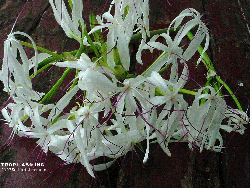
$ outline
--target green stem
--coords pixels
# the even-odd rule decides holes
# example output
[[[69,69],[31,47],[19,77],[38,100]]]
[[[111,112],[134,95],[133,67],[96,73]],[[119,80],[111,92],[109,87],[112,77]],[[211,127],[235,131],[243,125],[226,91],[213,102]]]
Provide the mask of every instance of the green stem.
[[[215,70],[211,61],[209,57],[205,51],[203,54],[202,61],[205,65],[208,71],[215,71]],[[187,33],[188,38],[191,40],[192,40],[194,36],[193,35],[190,31]],[[200,44],[198,48],[199,49],[197,49],[200,54],[202,54],[203,50],[204,50],[202,46]]]
[[[232,97],[236,104],[239,110],[243,111],[241,106],[238,100],[235,95],[234,95],[232,91],[229,87],[220,77],[216,75],[216,80],[224,86]]]
[[[169,65],[169,64],[168,64],[165,66],[160,70],[157,72],[160,73],[164,72],[168,69]]]
[[[33,74],[28,78],[32,79],[41,72],[48,68],[48,67],[52,66],[52,64],[48,64],[46,65],[45,65],[41,68],[37,70],[36,75]]]
[[[215,77],[209,77],[207,80],[206,85],[205,83],[205,87],[208,86],[210,86],[210,84],[214,78]],[[206,99],[204,98],[201,99],[201,104],[200,105],[204,104],[206,101]],[[209,92],[209,89],[207,88],[205,88],[203,92],[204,94]]]
[[[194,95],[195,96],[197,92],[185,89],[179,89],[179,92],[182,93],[189,94],[190,95]]]
[[[194,95],[195,96],[197,92],[185,89],[179,89],[179,91],[177,92],[191,95]],[[163,96],[166,95],[158,88],[156,88],[156,92]],[[171,92],[172,90],[173,92],[173,88],[169,88]]]
[[[84,51],[84,47],[83,42],[81,42],[80,47],[75,56],[78,60],[79,59],[81,55]],[[71,86],[70,85],[70,90],[71,90],[77,85],[78,81],[77,77],[79,72],[79,70],[76,70],[75,78]]]
[[[166,55],[167,53],[165,50],[151,65],[140,75],[144,76],[146,74],[149,69],[151,69],[152,66],[159,61],[162,57]]]
[[[75,78],[71,86],[70,85],[70,90],[71,90],[78,84],[78,80],[77,75],[78,77],[79,70],[76,70]]]
[[[87,29],[85,26],[84,30],[84,34],[86,37],[91,47],[94,51],[96,56],[99,57],[99,53],[94,44],[92,40],[88,34]]]
[[[50,90],[42,99],[39,103],[42,104],[44,101],[48,101],[52,99],[52,98],[56,93],[63,81],[69,74],[72,70],[73,69],[67,68],[64,72],[60,79],[56,82],[56,83]]]
[[[73,4],[71,0],[68,0],[69,5],[71,9],[72,11],[73,9]]]
[[[229,86],[217,75],[215,75],[216,80],[226,88],[229,93],[232,97],[236,104],[238,108],[238,109],[242,111],[242,108],[238,100],[234,94],[233,93]],[[208,71],[214,71],[215,73],[215,70],[211,61],[208,56],[206,52],[203,53],[203,57],[202,61],[205,65],[207,67]],[[191,40],[192,40],[194,36],[193,35],[190,31],[187,34],[188,38]],[[220,87],[218,83],[214,83],[214,89],[215,87],[216,91],[218,91]],[[201,55],[203,51],[203,50],[202,46],[200,46],[198,47],[198,51]],[[206,85],[209,85],[212,79],[212,76],[210,80],[209,78]],[[219,94],[220,95],[222,95],[220,91]]]
[[[40,68],[52,62],[55,62],[61,60],[56,57],[50,57],[43,60],[43,61],[38,64],[38,68]]]
[[[51,56],[56,57],[59,61],[59,59],[63,59],[64,57],[61,55],[57,55],[59,54],[50,51],[41,47],[37,46],[36,46],[38,50],[44,53],[50,54]],[[25,46],[29,47],[34,48],[33,44],[29,43],[19,40],[20,43],[24,46]]]
[[[84,51],[84,46],[82,41],[81,41],[79,50],[77,52],[75,56],[78,60],[79,59],[81,55]]]

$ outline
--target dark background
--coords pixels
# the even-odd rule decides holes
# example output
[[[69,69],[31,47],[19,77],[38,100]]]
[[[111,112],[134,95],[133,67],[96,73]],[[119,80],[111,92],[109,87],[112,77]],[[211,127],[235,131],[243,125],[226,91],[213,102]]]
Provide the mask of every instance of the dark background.
[[[226,134],[224,144],[225,148],[222,153],[217,153],[205,151],[201,154],[197,151],[190,151],[185,143],[169,144],[173,156],[169,157],[156,145],[151,144],[149,160],[146,164],[142,164],[144,154],[137,148],[123,157],[107,171],[97,172],[97,179],[92,179],[80,164],[62,166],[62,161],[50,152],[46,155],[41,153],[33,140],[15,137],[8,148],[5,144],[10,131],[1,120],[0,134],[2,135],[0,142],[1,151],[0,156],[0,162],[45,162],[45,172],[16,172],[12,171],[6,172],[0,169],[0,186],[5,187],[109,187],[234,187],[250,187],[250,153],[249,124],[244,135],[234,134]],[[250,34],[247,27],[250,16],[250,1],[242,0],[169,0],[171,6],[167,0],[150,0],[150,30],[164,28],[185,8],[194,8],[201,13],[211,35],[210,46],[208,53],[218,73],[227,83],[243,105],[243,109],[247,110],[249,104],[250,84]],[[0,57],[3,58],[3,44],[20,12],[14,31],[22,31],[30,34],[37,45],[58,53],[75,49],[79,46],[74,40],[68,39],[54,18],[53,12],[47,0],[36,0],[27,2],[26,0],[1,0],[0,6]],[[40,76],[35,84],[35,88],[39,91],[48,89],[64,71],[58,68]],[[84,5],[84,18],[87,23],[89,12],[94,11],[97,15],[102,13],[109,7],[105,7],[106,1],[98,0],[85,0]],[[202,65],[197,68],[192,68],[190,73],[197,82],[202,83],[203,73],[198,74],[198,69],[203,70]],[[8,97],[2,90],[3,86],[0,84],[0,107],[4,104]],[[236,107],[230,97],[224,96],[230,106]],[[32,51],[27,48],[27,53],[32,57]],[[137,67],[138,72],[145,67]],[[244,87],[239,87],[238,83],[243,83]]]

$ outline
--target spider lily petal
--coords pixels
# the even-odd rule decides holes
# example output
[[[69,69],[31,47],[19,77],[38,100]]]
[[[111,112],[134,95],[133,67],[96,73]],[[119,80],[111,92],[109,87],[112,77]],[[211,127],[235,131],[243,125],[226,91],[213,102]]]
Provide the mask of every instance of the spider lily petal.
[[[187,49],[183,55],[186,61],[190,59],[194,54],[197,50],[198,47],[202,42],[205,36],[206,36],[206,38],[205,45],[200,57],[197,62],[198,65],[201,60],[203,55],[203,54],[208,48],[209,42],[209,38],[210,40],[208,29],[205,25],[201,20],[201,16],[199,12],[194,9],[190,8],[188,8],[181,12],[172,22],[169,27],[168,32],[169,34],[170,29],[173,24],[175,29],[180,26],[180,25],[185,17],[189,16],[193,17],[193,19],[189,21],[183,26],[180,29],[177,34],[175,40],[178,45],[183,38],[191,29],[197,25],[198,25],[198,28],[194,38],[192,40]]]
[[[240,134],[244,134],[244,130],[246,129],[244,126],[244,124],[248,124],[249,123],[249,119],[246,113],[237,109],[233,109],[229,108],[225,113],[225,116],[229,119],[228,124],[229,125],[221,125],[221,128],[228,132],[235,131],[235,132],[239,132]]]
[[[187,117],[190,123],[190,134],[189,141],[200,147],[200,151],[202,151],[204,147],[211,150],[214,146],[216,140],[219,139],[221,144],[216,148],[222,148],[222,142],[220,137],[219,130],[221,126],[222,120],[226,118],[221,114],[225,114],[226,110],[226,104],[224,100],[220,96],[215,94],[215,90],[212,87],[209,86],[202,88],[197,92],[196,97],[194,101],[192,106],[188,109],[187,113]],[[211,94],[200,94],[206,88],[210,88]],[[200,99],[205,98],[208,100],[204,104],[200,105]]]
[[[64,109],[69,103],[72,98],[77,92],[79,89],[78,85],[77,87],[76,85],[74,88],[69,91],[57,102],[55,106],[51,111],[49,115],[48,119],[51,119],[53,121]]]
[[[49,0],[50,3],[54,13],[55,18],[59,25],[61,25],[61,26],[65,32],[65,33],[69,38],[73,38],[80,42],[81,42],[81,32],[78,30],[79,24],[80,21],[81,27],[84,27],[84,22],[82,16],[83,6],[82,1],[76,0],[72,0],[73,7],[72,12],[72,18],[70,18],[69,14],[65,5],[64,0]]]
[[[27,58],[26,54],[21,44],[16,39],[14,35],[19,34],[27,37],[31,40],[35,50],[35,55],[34,59],[35,59],[32,66],[34,67],[34,72],[35,74],[37,68],[38,62],[38,55],[35,43],[34,42],[30,36],[22,32],[16,32],[9,34],[8,38],[4,43],[4,55],[2,69],[1,75],[1,79],[3,82],[5,87],[5,91],[7,92],[11,92],[12,93],[11,97],[13,96],[14,92],[15,89],[17,85],[22,87],[26,89],[27,90],[32,90],[32,85],[31,81],[29,77],[29,69],[31,65],[31,61]],[[22,63],[19,62],[17,58],[17,53],[19,52]],[[12,76],[15,78],[11,79],[11,77]]]

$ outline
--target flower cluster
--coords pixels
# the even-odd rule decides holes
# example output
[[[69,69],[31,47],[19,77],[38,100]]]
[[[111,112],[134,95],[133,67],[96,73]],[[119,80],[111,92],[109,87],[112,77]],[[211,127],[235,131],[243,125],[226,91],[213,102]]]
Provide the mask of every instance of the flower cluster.
[[[9,93],[10,97],[9,103],[2,108],[2,113],[12,131],[11,138],[15,134],[25,137],[37,139],[37,144],[46,152],[50,151],[54,153],[68,164],[78,162],[85,166],[90,175],[94,177],[94,171],[103,170],[109,167],[117,158],[122,156],[132,149],[134,145],[146,140],[147,145],[143,162],[148,160],[150,149],[150,143],[157,142],[168,156],[172,155],[167,145],[172,142],[187,142],[190,148],[206,149],[220,151],[223,147],[223,141],[220,129],[228,132],[235,131],[243,134],[245,129],[243,125],[249,122],[247,114],[240,109],[233,109],[226,105],[226,101],[221,97],[219,89],[208,82],[207,86],[201,88],[196,92],[183,89],[189,78],[188,62],[197,51],[198,47],[204,44],[204,48],[201,52],[197,64],[203,61],[212,75],[207,76],[209,81],[212,76],[219,79],[210,63],[206,62],[204,56],[209,44],[209,33],[198,12],[191,8],[185,10],[173,20],[166,32],[150,36],[149,25],[149,7],[148,0],[113,0],[108,11],[101,16],[91,16],[93,22],[91,31],[87,32],[86,26],[82,17],[83,5],[81,0],[69,0],[72,12],[69,13],[63,0],[49,0],[56,19],[63,29],[68,37],[76,39],[82,45],[73,58],[62,58],[44,65],[44,61],[53,55],[53,53],[38,53],[36,45],[29,35],[21,32],[10,33],[4,44],[4,58],[0,78],[4,85],[4,90]],[[65,67],[67,71],[71,69],[76,69],[76,76],[67,92],[55,104],[44,104],[47,94],[37,92],[33,89],[31,80],[40,72],[50,66]],[[141,75],[133,75],[128,72],[131,65],[129,49],[129,45],[133,35],[141,33],[141,42],[136,57],[138,63],[143,64],[144,50],[162,50],[162,55],[154,61],[150,67]],[[29,38],[35,51],[35,56],[29,60],[21,43],[15,37],[18,33]],[[196,32],[190,43],[184,48],[180,42],[196,28]],[[189,104],[184,98],[184,94],[196,95],[193,103]],[[160,73],[168,67],[170,70],[169,78],[165,79]],[[103,163],[96,162],[98,157],[106,157],[110,159]],[[172,25],[177,32],[173,39],[170,35]],[[89,48],[93,51],[88,54],[84,47]],[[73,106],[76,97],[81,101]],[[184,18],[190,19],[184,23]],[[70,110],[64,110],[70,106]],[[29,74],[33,71],[33,75]]]

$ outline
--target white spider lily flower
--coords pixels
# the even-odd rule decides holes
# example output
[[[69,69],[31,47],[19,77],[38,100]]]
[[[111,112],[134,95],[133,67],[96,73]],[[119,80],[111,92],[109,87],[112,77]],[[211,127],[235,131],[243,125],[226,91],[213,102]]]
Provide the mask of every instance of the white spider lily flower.
[[[81,33],[79,30],[79,26],[81,26],[83,29],[84,27],[84,22],[82,17],[83,5],[82,1],[78,0],[72,0],[73,7],[71,15],[72,15],[72,18],[70,17],[65,4],[64,1],[65,0],[49,0],[50,3],[54,13],[55,18],[58,23],[63,29],[65,33],[69,38],[73,38],[77,40],[79,42],[81,42],[81,37],[82,39]]]
[[[171,27],[174,23],[174,29],[175,29],[180,26],[182,22],[185,17],[189,16],[193,17],[193,19],[189,21],[181,27],[176,36],[175,41],[176,44],[180,44],[181,41],[192,28],[198,25],[198,28],[194,37],[186,50],[183,55],[184,59],[187,61],[192,57],[197,50],[199,45],[201,44],[205,37],[205,45],[200,57],[197,62],[198,65],[201,60],[204,52],[208,49],[209,43],[209,38],[210,40],[208,28],[205,25],[201,20],[201,16],[199,12],[192,8],[188,8],[184,10],[183,10],[171,23],[168,29],[168,34]]]
[[[134,31],[134,28],[137,23],[139,18],[141,19],[142,13],[141,8],[142,1],[138,1],[134,2],[130,1],[129,3],[115,0],[111,6],[109,11],[104,13],[102,18],[108,21],[105,23],[101,21],[100,25],[95,27],[91,30],[89,34],[90,34],[100,29],[107,28],[109,31],[107,37],[107,51],[109,52],[107,56],[108,60],[107,59],[108,65],[113,69],[115,65],[113,58],[113,48],[117,45],[120,57],[123,67],[127,70],[129,70],[130,62],[129,47],[129,43]],[[144,14],[148,11],[145,10],[147,2],[143,2],[143,19],[147,20],[148,16]],[[124,10],[127,5],[130,7],[128,13],[124,18]],[[114,3],[115,9],[115,13],[113,17],[111,14],[111,9]],[[141,25],[140,30],[146,30],[142,27]],[[147,23],[147,21],[140,21]],[[138,4],[136,3],[141,2]],[[149,27],[145,26],[143,27]]]
[[[56,154],[59,157],[68,164],[73,163],[80,162],[79,159],[80,157],[81,159],[80,152],[80,151],[77,146],[75,139],[75,134],[76,130],[75,121],[73,120],[68,120],[65,122],[67,127],[64,128],[64,134],[57,134],[51,135],[51,140],[49,144],[49,150]]]
[[[57,146],[56,140],[53,141],[51,150],[56,150],[59,157],[68,163],[75,162],[77,161],[82,163],[87,169],[90,174],[94,177],[93,170],[103,170],[109,167],[112,164],[107,164],[106,168],[102,165],[90,165],[89,162],[90,160],[94,160],[99,157],[104,155],[102,151],[100,150],[101,138],[102,137],[101,132],[97,126],[98,122],[96,118],[98,118],[96,111],[95,113],[95,107],[92,106],[94,109],[89,108],[89,106],[80,108],[76,113],[74,121],[67,121],[68,129],[71,134],[67,136],[61,138],[63,139],[60,144],[60,147]],[[50,146],[51,148],[51,143]]]
[[[139,131],[140,131],[145,135],[147,143],[147,146],[143,161],[143,163],[146,163],[148,159],[149,155],[149,147],[150,141],[153,137],[151,139],[151,136],[155,133],[152,133],[156,131],[156,128],[154,127],[155,123],[157,120],[157,113],[156,108],[152,107],[153,104],[150,101],[151,98],[155,97],[155,88],[153,85],[149,84],[145,84],[143,88],[145,90],[143,91],[148,91],[147,96],[147,97],[144,103],[143,102],[141,113],[139,110],[139,115],[140,115],[137,119],[136,123]]]
[[[10,84],[12,80],[11,77],[12,75],[14,80],[15,85],[16,84],[26,88],[32,89],[32,84],[29,75],[30,66],[34,67],[34,73],[36,73],[38,62],[38,55],[37,51],[36,46],[32,38],[28,35],[22,32],[16,32],[8,34],[8,39],[4,42],[4,55],[2,68],[1,75],[1,79],[5,87],[4,90],[7,92],[11,92]],[[34,61],[32,62],[29,60],[22,46],[19,42],[15,37],[16,33],[24,36],[30,39],[34,47],[35,53]],[[22,64],[17,59],[17,55],[19,51],[20,56],[20,60],[22,60]]]
[[[222,147],[222,139],[219,130],[221,127],[222,120],[225,118],[223,115],[226,111],[226,102],[218,95],[216,95],[214,88],[208,86],[200,89],[197,93],[194,101],[192,105],[187,112],[187,118],[190,124],[188,138],[189,142],[189,146],[192,147],[191,144],[195,144],[199,147],[201,152],[205,146],[206,149],[212,149],[212,150],[217,148],[218,152]],[[211,94],[207,93],[205,94],[201,94],[202,91],[207,88],[210,90]],[[203,98],[208,99],[204,104],[200,105],[200,100]],[[220,140],[220,145],[215,146],[215,140]]]
[[[146,32],[149,36],[149,31],[148,12],[149,14],[148,2],[147,0],[143,1],[122,1],[114,0],[111,4],[109,11],[103,14],[103,19],[107,20],[107,23],[100,23],[101,25],[95,27],[91,30],[89,34],[90,34],[100,29],[108,28],[109,32],[107,36],[107,51],[109,52],[107,56],[107,60],[108,64],[111,68],[115,68],[115,63],[113,59],[113,48],[117,45],[120,57],[123,67],[127,70],[129,70],[130,63],[129,46],[128,46],[131,38],[133,34],[135,25],[138,24],[139,29],[142,31],[142,35],[145,41],[146,39]],[[113,17],[110,12],[114,4],[115,8],[115,13]],[[127,6],[129,6],[128,13],[124,17],[124,11]]]
[[[101,138],[102,136],[98,126],[100,126],[98,120],[98,111],[94,111],[96,110],[95,105],[97,104],[94,104],[94,105],[90,107],[88,106],[82,107],[78,110],[76,116],[77,122],[77,127],[74,135],[76,144],[81,153],[81,158],[79,159],[82,164],[84,165],[91,176],[94,177],[92,164],[90,166],[89,159],[87,154],[88,152],[87,151],[88,149],[93,150],[93,147],[96,147],[98,149],[99,145],[101,142]]]
[[[45,153],[47,153],[50,140],[50,136],[55,132],[67,126],[63,124],[64,119],[53,124],[53,126],[49,127],[51,123],[51,121],[50,120],[42,117],[41,114],[46,111],[53,108],[53,105],[45,105],[39,104],[35,102],[29,101],[25,101],[25,103],[17,103],[15,104],[11,103],[5,108],[1,111],[8,122],[10,127],[13,127],[13,131],[11,137],[12,137],[14,133],[20,135],[18,136],[23,136],[31,138],[38,138],[37,144],[41,146]],[[24,122],[29,118],[31,121],[31,126],[27,126]],[[10,104],[12,104],[12,106],[10,110],[12,110],[10,115],[8,112],[8,108],[10,108]]]
[[[85,90],[86,89],[84,85],[85,85],[85,80],[83,79],[86,75],[85,74],[89,75],[89,72],[91,68],[93,71],[97,71],[104,74],[109,76],[113,81],[113,82],[117,82],[117,80],[113,72],[109,69],[106,67],[100,66],[99,67],[97,62],[92,62],[88,55],[87,55],[84,53],[82,53],[80,57],[81,58],[76,61],[72,61],[58,62],[52,64],[59,67],[61,67],[74,68],[81,71],[78,73],[78,77],[80,81],[78,82],[78,86],[83,90]],[[96,79],[97,79],[103,78],[103,76],[102,76],[99,78],[98,77],[98,75],[94,74],[97,76]],[[95,98],[95,95],[94,96]]]
[[[148,79],[157,87],[167,96],[170,97],[178,94],[179,90],[184,87],[188,79],[188,75],[189,75],[188,69],[186,63],[182,63],[184,64],[183,70],[180,77],[178,78],[177,70],[178,72],[178,66],[176,66],[172,65],[171,71],[170,78],[169,80],[164,80],[158,72],[153,71]]]
[[[171,154],[167,147],[169,142],[173,135],[176,131],[182,128],[183,124],[183,118],[184,112],[187,108],[188,105],[181,94],[178,94],[179,90],[183,87],[186,82],[187,78],[186,79],[188,70],[185,65],[183,71],[183,72],[179,79],[176,78],[171,81],[164,80],[159,73],[152,72],[150,77],[148,79],[158,88],[163,92],[163,96],[155,96],[149,100],[155,105],[160,105],[165,104],[164,108],[160,113],[155,123],[156,127],[162,134],[156,131],[156,137],[160,145],[165,152],[170,156]],[[164,120],[166,117],[168,120]]]
[[[148,43],[142,42],[140,46],[136,56],[138,63],[142,63],[141,56],[142,50],[147,49],[153,50],[154,48],[165,52],[156,63],[152,65],[145,75],[148,76],[154,71],[158,72],[164,65],[169,63],[176,64],[178,59],[182,62],[187,62],[193,56],[204,39],[206,39],[205,45],[202,53],[200,57],[197,62],[198,65],[201,60],[204,52],[208,49],[209,41],[209,33],[207,28],[201,20],[200,21],[201,16],[196,10],[192,9],[185,9],[177,18],[173,20],[169,27],[167,32],[160,35],[154,35]],[[192,28],[196,26],[198,24],[198,28],[196,32],[194,37],[189,44],[186,50],[183,53],[183,49],[179,46],[182,40]],[[189,21],[180,28],[175,37],[173,41],[169,33],[170,29],[173,24],[175,29],[181,25],[183,19],[187,16],[191,16],[195,18]],[[167,45],[155,41],[160,37],[163,37],[166,41]]]
[[[75,126],[71,123],[69,127],[68,126],[69,131],[73,133],[75,138],[75,143],[80,153],[78,159],[87,169],[90,174],[94,177],[94,175],[92,169],[96,171],[104,170],[108,168],[114,161],[102,164],[94,164],[93,166],[88,163],[90,162],[88,161],[98,159],[96,158],[105,156],[103,147],[104,148],[105,148],[102,142],[103,136],[103,132],[106,126],[99,124],[98,119],[98,113],[99,108],[97,104],[94,104],[90,106],[81,107],[76,113]]]
[[[45,109],[50,109],[51,105],[43,105],[36,103],[38,102],[31,101],[35,99],[40,99],[41,96],[37,93],[30,90],[26,91],[22,86],[18,86],[14,91],[15,91],[15,95],[13,98],[14,103],[9,103],[6,107],[2,109],[2,113],[4,117],[8,123],[8,126],[13,128],[13,130],[9,138],[13,138],[14,134],[18,134],[20,136],[27,136],[27,133],[31,131],[30,130],[29,128],[23,125],[22,121],[24,121],[26,116],[29,115],[27,108],[33,108],[38,107],[40,111],[44,112],[48,110]]]
[[[106,156],[110,157],[111,158],[116,158],[126,154],[126,153],[132,149],[134,144],[138,143],[145,139],[146,135],[145,130],[145,123],[139,115],[139,117],[133,116],[128,116],[124,117],[117,115],[115,120],[113,119],[111,120],[113,124],[111,126],[107,126],[107,128],[105,128],[105,137],[102,141],[104,145],[102,146],[102,150]]]
[[[82,53],[79,60],[78,58],[77,61],[71,60],[73,61],[68,61],[52,63],[54,65],[60,67],[74,68],[81,71],[80,73],[79,71],[79,78],[83,75],[84,75],[86,70],[89,68],[89,69],[93,69],[94,71],[98,71],[107,75],[112,78],[113,81],[117,82],[117,78],[116,80],[114,73],[111,70],[106,67],[100,65],[99,67],[98,60],[96,62],[92,62],[92,61],[88,55],[84,53]]]
[[[184,114],[183,111],[183,105],[181,104],[177,104],[174,108],[172,113],[167,114],[167,120],[161,120],[160,124],[157,124],[156,127],[161,133],[161,135],[159,132],[155,132],[156,134],[157,141],[165,153],[169,156],[171,156],[171,153],[168,147],[168,145],[171,141],[171,139],[175,133],[183,127],[183,124],[181,120],[182,119]],[[164,108],[166,107],[163,108],[166,110],[168,110]]]
[[[94,104],[90,106],[86,106],[79,108],[76,114],[76,119],[75,121],[78,127],[82,128],[81,132],[82,131],[84,131],[84,135],[83,139],[86,139],[85,146],[93,149],[93,147],[98,148],[100,143],[101,143],[102,134],[101,134],[103,129],[103,125],[100,124],[98,120],[99,115],[98,114],[100,111],[99,107],[97,103]]]
[[[75,137],[75,141],[79,150],[80,150],[81,154],[80,153],[81,157],[80,159],[79,157],[79,161],[84,165],[88,172],[92,177],[96,177],[95,176],[93,172],[93,168],[91,164],[90,166],[89,160],[87,156],[86,147],[86,136],[84,134],[85,131],[79,131],[84,129],[80,129],[80,127],[79,126],[76,130]]]
[[[120,12],[124,13],[123,12],[125,11],[126,7],[128,12],[126,16],[131,15],[129,18],[132,25],[134,26],[137,24],[138,29],[137,30],[133,32],[137,32],[139,29],[142,33],[142,36],[145,41],[146,39],[146,35],[150,36],[149,35],[149,4],[148,0],[136,0],[138,1],[130,0],[124,0],[120,1],[118,0],[114,0],[110,5],[115,4],[118,8],[119,6]]]
[[[25,83],[24,83],[21,85],[17,80],[17,83],[16,83],[11,80],[9,80],[9,83],[10,95],[15,102],[18,103],[23,103],[27,104],[27,101],[39,101],[44,94],[45,93],[41,93],[34,90]]]
[[[53,108],[53,105],[44,105],[34,102],[23,99],[20,99],[20,96],[18,100],[13,101],[17,103],[9,103],[6,107],[2,109],[2,113],[4,117],[8,123],[9,127],[12,127],[13,129],[12,133],[10,137],[14,137],[14,134],[18,134],[20,136],[25,136],[32,137],[33,133],[30,127],[25,126],[22,121],[26,121],[28,117],[29,118],[30,118],[33,124],[41,124],[40,117],[40,115],[44,112],[48,111],[48,110]],[[36,118],[31,118],[34,117]]]
[[[117,103],[116,108],[117,112],[117,116],[124,115],[130,115],[128,116],[134,115],[134,114],[138,109],[137,103],[135,99],[137,99],[142,107],[142,108],[146,108],[146,106],[149,107],[145,104],[149,103],[149,92],[145,90],[145,88],[141,85],[143,84],[147,85],[146,80],[147,79],[140,75],[135,78],[132,78],[124,80],[123,85],[124,83],[124,87],[122,87],[121,92],[118,96],[117,99]],[[124,111],[125,108],[125,113]]]
[[[184,59],[182,56],[183,51],[182,48],[179,47],[175,40],[173,41],[169,35],[165,33],[162,34],[153,36],[149,42],[148,43],[142,42],[140,45],[136,56],[138,63],[142,64],[141,56],[142,50],[147,49],[152,50],[155,48],[164,52],[166,52],[166,54],[165,54],[158,59],[157,62],[152,65],[145,75],[146,76],[148,76],[154,71],[158,72],[165,64],[170,64],[177,65],[178,63],[177,59],[178,60],[179,59],[183,60]],[[167,46],[159,42],[155,42],[160,36],[164,38],[166,40]]]
[[[67,123],[65,122],[69,121],[64,119],[59,120],[55,123],[51,125],[52,124],[49,124],[48,120],[41,117],[39,118],[40,122],[44,122],[34,125],[33,123],[34,128],[31,128],[30,132],[28,133],[26,130],[26,135],[32,138],[37,138],[39,139],[36,143],[42,148],[45,153],[47,153],[49,148],[52,137],[58,134],[60,135],[64,133],[63,128],[67,128]],[[34,121],[31,122],[35,122],[33,118],[30,118]],[[46,123],[47,121],[47,125]]]
[[[95,177],[93,171],[94,170],[101,171],[99,170],[104,170],[108,168],[113,164],[114,160],[113,161],[102,164],[94,165],[92,166],[89,161],[91,160],[95,160],[97,158],[101,156],[108,156],[102,151],[103,145],[101,139],[100,139],[102,135],[101,134],[99,128],[95,127],[91,132],[91,134],[90,135],[86,130],[89,125],[85,124],[87,123],[86,119],[88,119],[90,114],[89,115],[85,117],[83,124],[84,128],[81,128],[81,126],[78,126],[74,134],[76,146],[80,152],[78,159],[86,168],[89,174],[93,177]],[[90,131],[90,127],[88,127],[89,129]],[[86,111],[86,110],[87,109],[83,110]],[[95,125],[95,124],[96,123],[92,124]],[[90,136],[91,135],[91,137],[87,137]],[[95,134],[97,133],[98,135]]]
[[[2,76],[6,76],[5,75],[7,71],[8,74],[3,81],[6,89],[4,90],[10,92],[10,98],[11,96],[14,100],[14,101],[18,103],[23,102],[21,103],[26,103],[25,100],[28,101],[39,101],[44,94],[36,91],[32,89],[32,83],[30,78],[29,77],[29,70],[32,68],[37,69],[37,63],[39,63],[50,56],[49,54],[43,53],[37,54],[33,57],[30,59],[28,59],[20,43],[14,38],[15,39],[11,39],[11,43],[7,45],[6,49],[9,53],[8,55],[4,57],[3,68],[3,72]],[[16,55],[17,53],[17,49],[19,52],[22,60],[22,64],[18,62]],[[7,46],[11,44],[11,48]],[[11,76],[13,76],[13,81],[11,77]],[[6,80],[7,82],[7,88],[6,85]]]
[[[120,93],[118,97],[117,98],[117,103],[116,107],[117,113],[116,117],[118,118],[122,118],[122,115],[125,115],[124,119],[124,123],[127,124],[127,129],[131,131],[138,131],[141,135],[141,139],[145,139],[146,136],[147,138],[147,147],[145,156],[143,161],[146,162],[148,158],[149,150],[149,135],[152,130],[149,126],[148,124],[149,124],[153,123],[151,112],[152,105],[150,104],[149,100],[150,94],[153,94],[148,90],[152,90],[150,86],[146,81],[148,81],[142,76],[138,76],[135,78],[126,79],[123,83],[124,85],[123,89],[124,91]],[[138,106],[136,100],[138,100],[141,106],[140,106],[142,109],[142,113]],[[140,115],[137,119],[135,115],[135,114],[136,110]],[[149,122],[144,122],[144,121],[148,121]]]
[[[179,130],[183,128],[184,124],[183,123],[184,115],[184,111],[186,111],[188,105],[181,95],[176,97],[173,101],[167,101],[165,106],[164,107],[164,108],[159,115],[158,119],[156,121],[155,126],[158,131],[154,133],[156,133],[156,137],[158,142],[167,155],[171,156],[171,154],[168,148],[168,145],[170,141],[171,143],[171,139],[175,133]],[[163,120],[166,119],[168,120]]]
[[[160,105],[166,103],[166,104],[171,106],[172,103],[172,105],[177,101],[186,105],[186,103],[182,96],[183,95],[178,94],[179,90],[184,86],[187,80],[188,74],[188,70],[186,66],[184,66],[183,71],[179,79],[176,77],[175,77],[171,79],[172,76],[170,76],[170,79],[169,81],[162,78],[159,73],[155,72],[152,72],[150,77],[148,78],[152,84],[153,83],[157,88],[159,88],[164,95],[162,96],[156,96],[152,98],[151,97],[151,102],[156,105]],[[172,73],[177,71],[172,69],[171,73],[171,75],[173,75]],[[167,113],[169,112],[164,112]]]
[[[130,33],[129,35],[125,32],[125,28],[130,27],[131,27],[128,22],[127,24],[126,21],[122,19],[122,16],[120,12],[116,9],[115,15],[113,16],[108,12],[104,13],[103,16],[107,21],[107,23],[102,24],[99,26],[94,27],[89,34],[90,34],[100,29],[108,27],[109,31],[109,32],[107,36],[107,51],[109,52],[107,55],[107,60],[108,64],[111,68],[115,68],[115,63],[113,59],[113,48],[117,45],[118,50],[120,55],[120,58],[124,68],[127,70],[129,69],[130,62],[129,47],[129,43],[130,39],[128,36],[132,35]]]
[[[244,134],[244,130],[246,129],[244,126],[244,124],[248,124],[249,122],[249,118],[246,113],[237,109],[233,109],[229,108],[225,113],[225,115],[228,119],[229,117],[228,125],[221,125],[221,128],[228,132],[235,131],[235,132],[239,132],[240,134]]]

